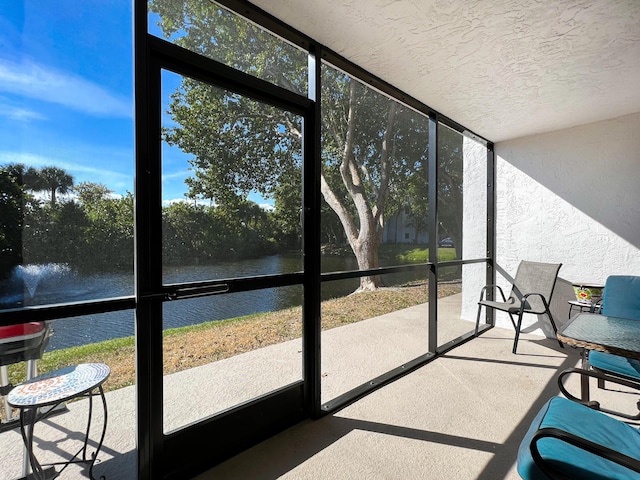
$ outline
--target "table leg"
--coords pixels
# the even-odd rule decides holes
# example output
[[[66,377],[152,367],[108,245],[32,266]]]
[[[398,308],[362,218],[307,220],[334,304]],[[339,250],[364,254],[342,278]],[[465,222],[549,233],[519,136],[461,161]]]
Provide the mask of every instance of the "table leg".
[[[580,375],[581,379],[581,399],[584,401],[589,401],[590,392],[589,391],[589,377],[586,375]],[[583,349],[582,354],[582,369],[588,372],[589,368],[589,352],[587,349]]]
[[[59,476],[70,464],[81,463],[89,465],[89,479],[96,480],[93,474],[93,470],[98,454],[102,447],[106,435],[107,421],[107,406],[105,394],[102,385],[98,387],[98,394],[94,390],[83,396],[88,396],[89,405],[88,410],[87,423],[83,445],[70,460],[49,464],[47,465],[64,465],[57,473]],[[99,394],[101,397],[104,415],[102,431],[98,444],[94,453],[88,459],[87,451],[89,444],[89,439],[91,431],[91,427],[93,416],[93,397]]]
[[[101,449],[106,435],[107,421],[107,406],[105,394],[102,385],[98,387],[99,393],[92,392],[88,394],[89,400],[88,416],[84,442],[82,448],[74,456],[71,460],[47,465],[65,465],[57,474],[54,468],[43,469],[36,457],[33,449],[34,429],[35,423],[40,419],[48,417],[51,412],[55,410],[55,406],[50,408],[40,416],[38,408],[22,408],[20,411],[20,429],[25,449],[23,468],[23,480],[46,480],[50,478],[54,478],[65,470],[67,466],[73,463],[89,463],[89,478],[95,480],[93,473],[93,468],[98,454]],[[89,439],[93,414],[93,396],[99,394],[101,398],[104,414],[103,425],[100,439],[95,452],[87,459],[87,449],[89,445]],[[82,460],[73,460],[82,452]]]
[[[93,411],[93,393],[90,393],[88,400],[89,404],[88,411],[88,415],[86,431],[84,443],[82,450],[82,460],[86,462],[87,461],[86,454],[89,437],[92,417]]]
[[[95,452],[94,452],[89,471],[89,477],[92,479],[96,479],[93,475],[93,469],[99,452],[102,447],[106,433],[107,423],[107,405],[103,387],[101,384],[99,387],[99,392],[101,397],[103,408],[104,416],[102,433],[98,444]]]

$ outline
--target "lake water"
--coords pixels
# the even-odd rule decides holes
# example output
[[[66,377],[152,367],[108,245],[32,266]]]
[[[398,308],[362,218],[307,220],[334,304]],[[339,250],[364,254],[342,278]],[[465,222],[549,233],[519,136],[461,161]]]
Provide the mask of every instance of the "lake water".
[[[20,295],[26,305],[38,305],[89,300],[134,295],[133,272],[78,275],[65,266],[50,264],[35,266],[27,266],[19,273],[23,285],[22,292],[15,293],[15,289],[5,289],[2,295],[5,305],[13,296]],[[262,312],[278,310],[301,304],[302,286],[290,286],[210,296],[164,303],[163,329],[172,328],[215,320],[219,320]],[[48,350],[60,349],[134,334],[134,310],[128,310],[55,320],[51,324],[53,331]],[[254,259],[231,261],[214,265],[169,267],[164,269],[164,284],[294,272],[301,270],[301,258],[281,255],[275,255]],[[357,279],[323,283],[322,288],[323,299],[346,295],[356,289],[359,283]],[[322,257],[322,271],[340,271],[357,269],[356,259],[335,257]]]

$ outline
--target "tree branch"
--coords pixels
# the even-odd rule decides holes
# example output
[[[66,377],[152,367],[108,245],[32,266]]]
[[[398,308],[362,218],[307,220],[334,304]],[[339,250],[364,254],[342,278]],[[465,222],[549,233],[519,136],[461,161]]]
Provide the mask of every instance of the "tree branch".
[[[389,187],[391,164],[392,155],[390,153],[391,148],[390,144],[393,133],[393,129],[398,109],[398,103],[392,100],[387,117],[387,126],[382,141],[381,164],[381,179],[379,189],[380,195],[376,198],[375,215],[376,224],[380,222],[382,213],[389,194]]]
[[[357,228],[351,216],[344,205],[335,194],[327,182],[323,172],[320,179],[321,181],[321,192],[325,200],[338,216],[342,224],[349,242],[353,249],[353,242],[357,237],[358,233]]]

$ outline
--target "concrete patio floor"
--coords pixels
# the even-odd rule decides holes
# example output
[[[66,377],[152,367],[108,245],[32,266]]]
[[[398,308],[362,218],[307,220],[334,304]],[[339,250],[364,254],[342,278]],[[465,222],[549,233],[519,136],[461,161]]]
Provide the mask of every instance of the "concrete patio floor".
[[[303,422],[200,475],[197,480],[232,479],[516,479],[515,461],[518,444],[535,413],[548,398],[559,393],[555,379],[561,370],[579,364],[579,351],[570,348],[560,349],[555,341],[523,333],[517,355],[511,354],[513,331],[496,328],[341,410],[316,421]],[[291,341],[165,377],[165,426],[168,431],[228,407],[259,390],[270,390],[300,377],[300,341]],[[426,304],[381,317],[323,332],[323,401],[341,393],[424,352],[425,337],[414,333],[424,330]],[[108,393],[109,416],[107,434],[94,471],[97,478],[103,475],[109,480],[135,479],[134,387],[129,387]],[[35,445],[38,458],[45,462],[78,448],[87,410],[87,401],[70,403],[69,411],[37,424]],[[16,429],[0,434],[0,480],[19,478],[22,462],[22,441]],[[438,304],[445,341],[473,328],[472,323],[459,320],[456,298]],[[637,394],[592,390],[597,399],[634,409]],[[65,471],[60,479],[86,478],[86,471],[74,465]],[[199,399],[190,393],[205,390],[208,396]],[[202,379],[210,379],[212,388],[202,389]],[[265,371],[272,371],[271,378],[263,379]],[[245,378],[255,369],[256,378]],[[93,424],[100,427],[100,417]],[[576,378],[572,386],[577,393]]]
[[[520,478],[515,471],[516,452],[521,438],[537,410],[551,396],[557,394],[556,377],[558,371],[576,364],[580,356],[574,351],[560,352],[558,345],[543,339],[523,341],[518,355],[511,354],[512,332],[495,328],[481,337],[454,350],[447,355],[388,385],[333,415],[314,421],[306,421],[216,467],[197,478],[201,480],[250,478],[255,479],[478,479],[488,480]]]

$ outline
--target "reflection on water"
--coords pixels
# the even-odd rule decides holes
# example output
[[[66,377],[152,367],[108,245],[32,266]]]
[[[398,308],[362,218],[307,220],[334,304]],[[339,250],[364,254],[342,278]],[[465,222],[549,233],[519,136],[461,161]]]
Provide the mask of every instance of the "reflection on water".
[[[76,274],[67,267],[50,265],[20,267],[30,275],[29,280],[2,286],[0,308],[10,308],[17,298],[26,306],[72,302],[134,295],[134,284],[133,273],[99,273],[87,275]],[[163,327],[166,329],[282,309],[302,304],[302,287],[297,285],[205,297],[164,303]],[[118,337],[134,335],[134,312],[129,310],[61,319],[52,322],[53,335],[47,349],[52,350],[91,343]],[[241,260],[212,265],[169,267],[164,269],[162,281],[166,284],[295,272],[301,270],[301,257],[277,255],[255,259]],[[324,283],[322,287],[322,299],[346,295],[358,287],[358,279]],[[324,257],[322,261],[322,271],[344,271],[358,268],[354,258]]]

